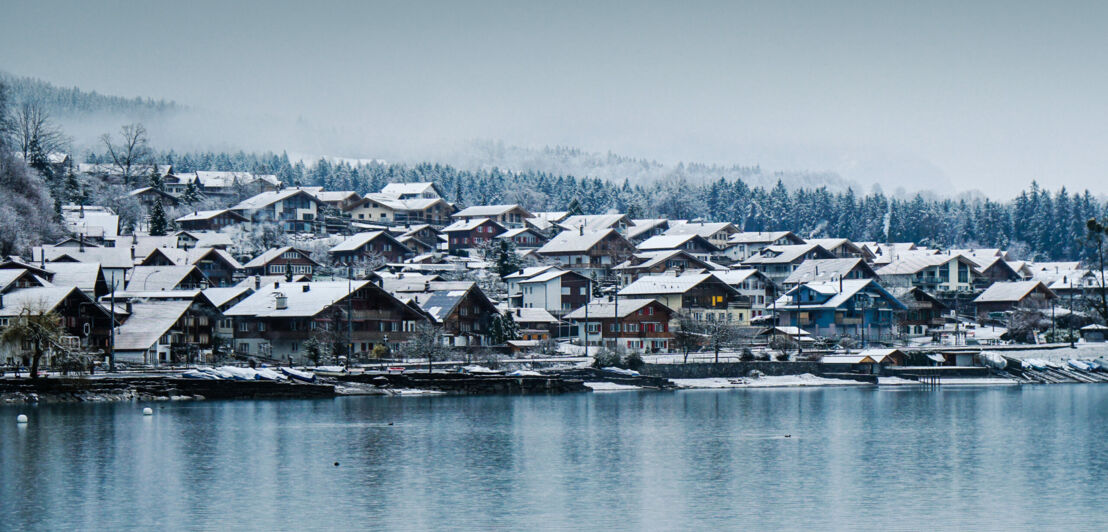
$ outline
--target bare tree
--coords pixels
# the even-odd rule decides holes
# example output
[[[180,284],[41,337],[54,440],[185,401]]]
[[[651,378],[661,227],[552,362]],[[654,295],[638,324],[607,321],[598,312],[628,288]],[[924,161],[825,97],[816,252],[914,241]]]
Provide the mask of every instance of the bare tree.
[[[417,325],[409,340],[401,345],[402,354],[407,358],[426,358],[428,365],[428,373],[432,373],[432,362],[436,360],[442,360],[448,357],[450,353],[450,349],[444,342],[442,327],[436,326],[430,323],[424,322]]]
[[[132,123],[121,127],[119,144],[114,142],[109,134],[105,133],[100,138],[113,162],[122,171],[124,185],[130,187],[131,179],[137,166],[145,163],[153,154],[148,144],[147,131],[141,123]]]
[[[1086,222],[1088,242],[1095,248],[1093,277],[1097,282],[1095,297],[1085,297],[1088,305],[1093,308],[1104,322],[1108,323],[1108,291],[1105,285],[1105,271],[1107,256],[1105,247],[1108,236],[1108,226],[1099,222],[1094,217]]]
[[[699,348],[703,341],[703,336],[699,330],[698,322],[691,317],[687,312],[679,312],[677,318],[678,324],[677,328],[673,332],[673,346],[683,354],[683,362],[686,363],[691,350]]]
[[[54,152],[65,150],[68,144],[68,140],[61,130],[53,120],[43,105],[34,99],[22,103],[17,107],[11,120],[14,139],[16,149],[31,166],[41,171],[47,167],[49,155]]]
[[[0,340],[14,344],[29,345],[31,350],[31,361],[30,374],[32,379],[37,378],[41,359],[47,351],[56,349],[60,344],[60,338],[64,331],[61,325],[61,319],[55,312],[44,310],[41,305],[36,307],[30,306],[24,306],[21,310],[18,317],[0,334]]]

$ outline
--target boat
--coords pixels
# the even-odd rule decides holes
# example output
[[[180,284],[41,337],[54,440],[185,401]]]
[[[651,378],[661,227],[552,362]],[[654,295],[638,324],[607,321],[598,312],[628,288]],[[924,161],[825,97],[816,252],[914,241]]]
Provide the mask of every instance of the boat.
[[[1043,364],[1047,367],[1053,369],[1062,369],[1063,365],[1055,361],[1043,359],[1040,359]]]
[[[263,368],[255,370],[255,380],[276,381],[284,380],[284,376],[280,373],[271,369],[266,368]]]
[[[1066,362],[1071,368],[1076,369],[1082,371],[1092,371],[1092,367],[1086,362],[1074,359],[1071,359]]]
[[[255,380],[256,376],[256,371],[252,369],[229,366],[223,366],[218,369],[230,374],[233,380]]]
[[[1093,361],[1098,367],[1096,368],[1103,372],[1108,372],[1108,359],[1102,358],[1098,358]]]
[[[983,351],[979,353],[978,357],[981,363],[985,366],[999,370],[1004,370],[1007,366],[1007,361],[1004,356],[998,353],[990,351]]]
[[[342,366],[319,366],[313,369],[315,375],[321,376],[336,377],[347,375],[348,373],[347,369]]]
[[[304,382],[312,383],[316,382],[316,376],[312,373],[291,368],[284,368],[280,368],[281,373],[293,380]]]
[[[1044,360],[1034,358],[1029,359],[1022,360],[1023,369],[1033,369],[1039,371],[1044,371],[1047,366]]]

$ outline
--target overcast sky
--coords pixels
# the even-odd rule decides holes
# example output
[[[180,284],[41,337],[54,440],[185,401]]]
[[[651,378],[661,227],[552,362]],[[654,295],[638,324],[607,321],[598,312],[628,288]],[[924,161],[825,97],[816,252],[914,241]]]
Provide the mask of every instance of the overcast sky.
[[[431,150],[438,143],[479,137],[524,145],[564,144],[667,161],[690,160],[812,170],[832,169],[863,182],[886,177],[889,184],[922,179],[1006,197],[1031,181],[1107,193],[1108,32],[1104,31],[1108,2],[928,2],[582,2],[255,2],[69,2],[8,0],[0,17],[0,70],[112,94],[160,97],[240,116],[298,117],[328,127],[369,133],[382,149]],[[371,142],[365,152],[334,155],[376,156]]]

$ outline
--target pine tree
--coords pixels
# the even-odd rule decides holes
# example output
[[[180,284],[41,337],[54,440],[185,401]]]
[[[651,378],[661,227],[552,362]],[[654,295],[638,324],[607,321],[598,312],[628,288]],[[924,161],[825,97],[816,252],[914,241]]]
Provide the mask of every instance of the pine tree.
[[[165,236],[168,231],[168,222],[161,198],[158,198],[152,208],[149,217],[149,233],[153,236]]]
[[[159,171],[158,164],[154,163],[152,167],[149,177],[149,181],[148,185],[153,188],[159,191],[164,191],[164,185],[162,177]]]
[[[195,178],[187,183],[181,197],[182,202],[188,205],[192,205],[200,201],[200,195]]]

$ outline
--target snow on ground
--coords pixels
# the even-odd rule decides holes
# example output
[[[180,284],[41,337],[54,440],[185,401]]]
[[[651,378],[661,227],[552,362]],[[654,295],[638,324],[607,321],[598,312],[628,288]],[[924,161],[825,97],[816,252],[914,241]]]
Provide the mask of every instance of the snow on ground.
[[[644,389],[638,386],[606,382],[586,382],[583,384],[595,392],[620,391],[626,391],[641,390]]]
[[[1013,379],[998,377],[942,377],[940,380],[940,387],[953,386],[974,386],[997,385],[1017,385],[1020,383]]]
[[[878,379],[878,384],[883,386],[914,385],[921,385],[917,380],[907,379],[893,376],[880,376]]]
[[[870,383],[840,379],[833,379],[820,377],[810,374],[801,375],[767,376],[756,378],[714,378],[692,379],[669,379],[674,383],[684,388],[705,389],[736,388],[767,388],[790,387],[841,386],[866,386]]]

